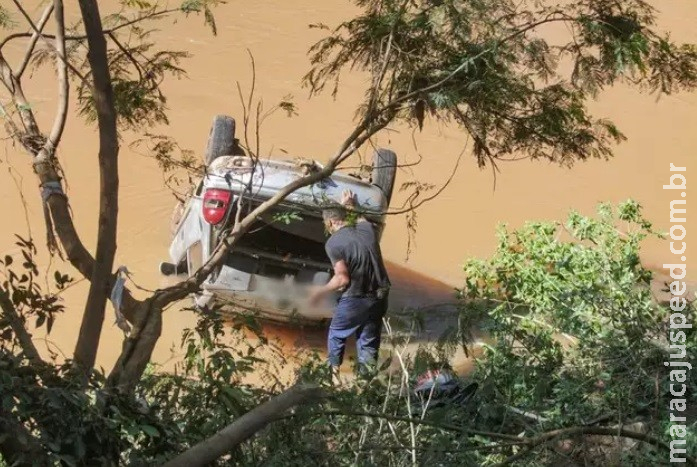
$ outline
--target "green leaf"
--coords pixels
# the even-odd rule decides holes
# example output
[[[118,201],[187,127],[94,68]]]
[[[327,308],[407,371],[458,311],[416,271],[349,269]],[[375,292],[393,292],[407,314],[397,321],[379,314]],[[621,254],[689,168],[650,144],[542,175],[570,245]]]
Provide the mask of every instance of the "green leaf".
[[[302,216],[296,211],[292,211],[286,212],[275,213],[272,217],[273,222],[281,222],[287,225],[292,222],[299,221],[303,220]]]
[[[154,5],[153,2],[146,0],[121,0],[121,1],[124,6],[141,9],[149,9],[156,5]]]
[[[153,427],[155,426],[144,424],[146,425],[140,425],[140,429],[146,434],[151,437],[155,438],[160,436],[160,433],[157,428]]]
[[[18,24],[13,19],[9,11],[4,7],[0,5],[0,27],[5,28],[13,28]]]
[[[186,0],[182,2],[180,8],[184,13],[196,12],[200,12],[203,6],[203,0]]]
[[[211,31],[214,36],[217,36],[217,27],[214,16],[211,10],[211,9],[207,7],[208,6],[204,7],[204,23],[210,27]]]

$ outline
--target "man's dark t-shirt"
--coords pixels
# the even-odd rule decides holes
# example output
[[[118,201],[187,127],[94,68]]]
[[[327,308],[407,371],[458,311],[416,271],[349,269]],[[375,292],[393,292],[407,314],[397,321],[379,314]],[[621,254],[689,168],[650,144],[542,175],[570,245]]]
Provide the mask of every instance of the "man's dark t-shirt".
[[[327,254],[333,266],[340,260],[344,260],[347,265],[350,276],[350,284],[343,293],[341,297],[361,297],[373,295],[380,289],[389,288],[390,282],[383,261],[378,239],[373,225],[367,221],[361,221],[355,225],[342,227],[329,238],[325,247]]]

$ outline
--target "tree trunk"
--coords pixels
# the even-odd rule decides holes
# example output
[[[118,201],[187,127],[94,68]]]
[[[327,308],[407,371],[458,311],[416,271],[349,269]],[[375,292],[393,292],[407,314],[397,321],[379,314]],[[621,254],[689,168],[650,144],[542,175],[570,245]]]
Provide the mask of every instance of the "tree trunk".
[[[79,2],[89,48],[88,56],[93,78],[93,95],[99,129],[100,210],[98,224],[98,235],[94,266],[91,273],[91,282],[77,344],[74,355],[76,363],[85,371],[91,370],[94,365],[99,344],[111,279],[116,246],[118,207],[118,150],[117,120],[107,54],[107,45],[96,0],[80,0]]]
[[[151,298],[137,305],[133,328],[130,335],[124,340],[122,350],[117,361],[108,378],[108,385],[121,393],[130,393],[136,386],[151,357],[155,346],[161,334],[162,324],[162,308],[157,306]]]
[[[324,392],[319,386],[297,385],[253,409],[211,437],[203,441],[166,463],[163,467],[202,467],[208,465],[241,443],[254,435],[289,409],[298,405],[320,401],[324,396]]]

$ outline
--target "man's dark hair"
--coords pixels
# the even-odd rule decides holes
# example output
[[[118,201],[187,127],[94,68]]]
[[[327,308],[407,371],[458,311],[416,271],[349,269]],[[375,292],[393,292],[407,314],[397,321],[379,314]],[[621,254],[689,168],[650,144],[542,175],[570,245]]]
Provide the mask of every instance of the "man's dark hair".
[[[347,212],[345,208],[336,206],[334,207],[328,207],[323,209],[322,213],[324,221],[334,220],[335,221],[342,221],[346,220],[347,216]]]

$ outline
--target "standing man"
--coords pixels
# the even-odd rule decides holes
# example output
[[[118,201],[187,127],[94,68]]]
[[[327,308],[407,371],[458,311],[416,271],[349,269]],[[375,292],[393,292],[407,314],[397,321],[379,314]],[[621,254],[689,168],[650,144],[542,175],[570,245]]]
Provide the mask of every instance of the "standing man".
[[[326,229],[331,235],[326,244],[325,249],[334,269],[334,276],[327,284],[314,290],[310,298],[312,304],[316,304],[323,298],[336,291],[342,292],[335,309],[328,333],[328,359],[333,371],[338,375],[338,368],[342,364],[347,338],[352,335],[356,336],[357,353],[359,368],[363,372],[377,363],[382,327],[382,319],[387,310],[388,296],[390,282],[383,261],[377,233],[373,224],[359,214],[357,218],[347,214],[357,207],[353,193],[347,190],[342,193],[341,207],[329,208],[322,211]]]

